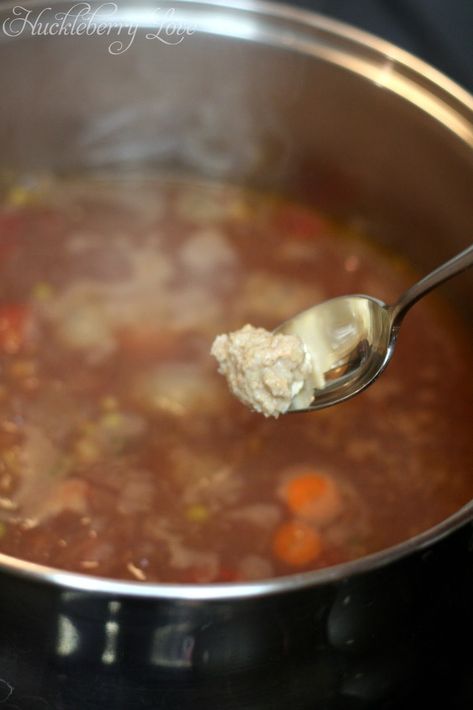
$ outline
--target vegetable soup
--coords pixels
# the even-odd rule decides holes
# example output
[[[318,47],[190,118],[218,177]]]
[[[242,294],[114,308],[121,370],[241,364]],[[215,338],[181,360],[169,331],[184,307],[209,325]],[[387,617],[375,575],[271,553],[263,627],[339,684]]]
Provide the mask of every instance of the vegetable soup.
[[[473,497],[473,384],[467,368],[473,353],[465,333],[435,296],[416,307],[406,320],[392,364],[382,378],[362,395],[332,409],[265,420],[232,398],[209,350],[215,336],[250,323],[271,329],[298,311],[332,296],[360,292],[391,302],[414,278],[402,261],[382,252],[354,231],[300,204],[224,185],[145,179],[84,178],[71,180],[38,180],[6,190],[0,215],[0,552],[62,569],[115,578],[143,581],[208,583],[260,579],[333,565],[393,545],[433,526]]]

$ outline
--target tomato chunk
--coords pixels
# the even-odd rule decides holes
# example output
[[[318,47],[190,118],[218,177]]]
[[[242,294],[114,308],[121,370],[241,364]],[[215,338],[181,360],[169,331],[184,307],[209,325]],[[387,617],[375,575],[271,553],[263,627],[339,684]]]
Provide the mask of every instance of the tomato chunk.
[[[29,310],[27,306],[22,304],[8,304],[6,305],[0,305],[0,349],[8,353],[16,353],[21,347],[24,341],[26,332],[26,327],[29,314]]]

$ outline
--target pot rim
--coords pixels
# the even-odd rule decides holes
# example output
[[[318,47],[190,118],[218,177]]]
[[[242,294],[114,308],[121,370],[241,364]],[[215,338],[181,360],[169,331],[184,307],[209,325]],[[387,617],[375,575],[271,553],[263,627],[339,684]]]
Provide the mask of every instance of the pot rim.
[[[422,551],[441,541],[464,524],[471,523],[473,519],[473,500],[457,512],[432,528],[396,545],[351,561],[313,571],[256,581],[236,583],[176,584],[116,580],[108,578],[64,571],[51,567],[26,561],[0,553],[0,574],[4,572],[16,575],[35,583],[45,583],[73,592],[83,592],[116,597],[129,597],[153,600],[204,601],[219,601],[245,599],[271,596],[318,587],[377,570],[411,554]]]
[[[344,50],[325,57],[330,62],[340,64],[350,71],[364,75],[380,88],[394,91],[428,113],[473,148],[473,96],[443,74],[412,54],[383,39],[344,23],[307,10],[259,0],[164,0],[159,4],[185,11],[216,10],[260,19],[260,23],[276,20],[299,29],[300,36],[291,35],[291,48],[308,54],[310,41],[301,31],[315,31],[312,41],[314,53],[318,33],[326,33],[332,41],[342,41]],[[296,591],[319,586],[378,569],[408,555],[428,548],[473,519],[473,500],[435,526],[401,543],[355,560],[318,570],[253,582],[206,584],[169,584],[116,580],[66,571],[26,561],[0,553],[0,571],[22,577],[32,582],[51,584],[67,590],[154,600],[208,601],[231,600],[260,597]],[[219,24],[210,25],[198,25],[198,31],[225,36],[238,37],[238,33],[216,31]],[[265,44],[277,44],[275,34],[265,35],[260,26],[260,36],[250,37],[254,41]],[[15,1],[3,4],[0,10],[0,21],[5,21],[5,17],[16,5]],[[22,6],[29,9],[46,7],[43,0],[26,0]],[[140,27],[148,25],[152,14],[143,13],[139,9]],[[51,0],[47,10],[64,4],[63,0]],[[325,54],[319,49],[317,56]]]

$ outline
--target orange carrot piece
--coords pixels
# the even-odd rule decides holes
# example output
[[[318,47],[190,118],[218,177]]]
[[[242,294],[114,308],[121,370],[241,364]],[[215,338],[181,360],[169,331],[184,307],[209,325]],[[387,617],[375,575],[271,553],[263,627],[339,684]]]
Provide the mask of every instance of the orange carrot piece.
[[[307,504],[324,496],[328,487],[328,481],[325,476],[315,473],[305,473],[293,479],[288,483],[286,490],[287,502],[291,510],[296,513],[303,509]]]
[[[294,521],[284,523],[277,529],[273,539],[273,552],[277,558],[288,565],[296,567],[302,567],[312,562],[320,555],[322,548],[322,541],[320,535],[310,526],[302,522]]]
[[[342,498],[338,487],[332,477],[309,470],[291,478],[283,488],[282,495],[288,507],[293,514],[319,524],[326,524],[338,516],[342,507]]]

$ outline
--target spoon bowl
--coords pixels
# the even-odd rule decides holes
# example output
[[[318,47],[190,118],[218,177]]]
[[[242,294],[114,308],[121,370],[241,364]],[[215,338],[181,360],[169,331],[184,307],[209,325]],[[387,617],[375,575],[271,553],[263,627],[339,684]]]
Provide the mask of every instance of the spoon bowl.
[[[395,339],[391,337],[391,316],[389,306],[374,298],[364,295],[352,295],[344,297],[339,297],[321,303],[300,313],[277,328],[274,333],[300,336],[311,355],[314,366],[313,380],[314,390],[314,397],[308,409],[317,410],[353,397],[371,384],[386,367],[394,351]],[[288,411],[303,411],[297,404],[297,398]]]
[[[313,367],[312,381],[313,387],[313,398],[309,405],[300,405],[296,396],[287,411],[305,411],[321,409],[344,401],[360,393],[375,381],[387,366],[393,354],[400,326],[406,313],[419,299],[450,278],[473,266],[473,244],[441,266],[416,283],[403,294],[394,305],[390,306],[375,298],[365,295],[351,295],[334,298],[309,308],[283,323],[273,332],[299,336],[312,357]]]

